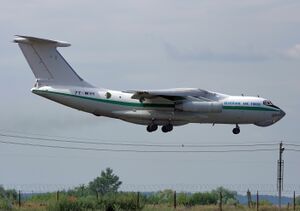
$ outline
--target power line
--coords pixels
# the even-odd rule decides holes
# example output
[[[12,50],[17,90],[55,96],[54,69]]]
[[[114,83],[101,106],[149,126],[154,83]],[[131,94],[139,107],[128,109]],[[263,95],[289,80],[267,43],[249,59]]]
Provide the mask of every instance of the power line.
[[[284,143],[285,145],[290,146],[299,146],[300,148],[300,144],[289,143],[288,141],[288,143]]]
[[[81,147],[66,146],[50,145],[43,144],[29,143],[24,143],[12,141],[4,141],[0,140],[0,143],[5,144],[36,147],[48,148],[63,149],[76,150],[91,151],[95,151],[116,152],[126,152],[147,153],[219,153],[240,152],[263,152],[270,151],[274,151],[278,150],[274,148],[266,148],[246,149],[237,149],[217,150],[152,150],[132,149],[121,149],[105,148],[101,148]]]
[[[50,138],[43,137],[39,137],[24,135],[20,135],[0,133],[0,136],[5,137],[22,139],[37,140],[41,141],[58,142],[68,143],[83,144],[101,145],[120,146],[125,146],[146,147],[177,147],[204,148],[214,148],[219,147],[217,148],[236,147],[249,147],[270,146],[275,146],[278,144],[276,143],[264,143],[242,144],[154,144],[132,143],[125,143],[127,142],[119,143],[121,142],[115,143],[113,142],[85,141],[68,140],[48,137]]]
[[[286,148],[287,151],[300,152],[300,149],[290,149]]]

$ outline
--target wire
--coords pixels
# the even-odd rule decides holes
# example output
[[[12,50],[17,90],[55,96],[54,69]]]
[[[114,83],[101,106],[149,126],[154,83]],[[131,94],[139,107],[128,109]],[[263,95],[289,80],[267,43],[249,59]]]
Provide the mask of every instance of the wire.
[[[0,136],[4,137],[15,138],[23,139],[36,140],[40,140],[52,142],[61,142],[66,143],[85,144],[100,145],[121,146],[126,146],[147,147],[178,147],[205,148],[211,148],[220,147],[218,148],[225,147],[246,147],[267,146],[274,146],[279,144],[277,143],[263,143],[243,144],[149,144],[129,143],[120,143],[106,142],[86,141],[66,140],[62,139],[54,138],[37,137],[25,135],[14,135],[2,133],[0,133]]]
[[[268,148],[252,149],[238,149],[218,150],[150,150],[130,149],[120,149],[104,148],[100,148],[80,147],[65,146],[51,145],[39,144],[29,143],[25,143],[10,141],[4,141],[0,140],[0,143],[4,144],[17,145],[25,146],[40,147],[47,148],[66,149],[77,150],[92,151],[96,151],[117,152],[127,152],[148,153],[218,153],[239,152],[259,152],[272,151],[276,151],[277,149]]]
[[[293,146],[299,146],[300,148],[300,144],[288,143],[284,143],[284,145]]]
[[[296,152],[300,152],[300,149],[286,149],[284,150]]]

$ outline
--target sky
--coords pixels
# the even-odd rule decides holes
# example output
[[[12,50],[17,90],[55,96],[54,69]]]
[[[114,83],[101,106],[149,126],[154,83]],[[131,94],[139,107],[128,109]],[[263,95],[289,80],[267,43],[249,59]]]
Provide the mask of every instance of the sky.
[[[84,140],[90,139],[120,143],[163,144],[222,144],[273,143],[286,142],[300,144],[299,138],[300,76],[300,2],[291,0],[282,1],[276,0],[226,1],[196,0],[136,1],[132,0],[92,1],[43,1],[33,0],[23,1],[2,1],[0,11],[0,70],[1,110],[0,131],[4,133],[37,134],[53,137],[73,137]],[[251,125],[242,125],[240,135],[232,135],[233,125],[221,125],[191,124],[175,128],[172,133],[164,134],[159,131],[155,133],[147,133],[145,127],[103,117],[97,117],[65,107],[30,93],[35,79],[18,46],[12,42],[14,35],[20,34],[60,40],[70,42],[72,47],[58,49],[82,78],[96,86],[119,90],[157,89],[181,87],[195,87],[233,95],[263,96],[288,113],[281,121],[265,129]],[[276,164],[279,151],[265,152],[219,153],[151,153],[103,152],[55,149],[0,144],[0,183],[7,187],[15,187],[25,191],[67,187],[82,184],[86,184],[97,176],[107,167],[111,167],[120,178],[125,190],[151,190],[169,187],[180,190],[200,191],[222,185],[243,191],[248,187],[267,192],[276,190]],[[284,182],[289,191],[295,189],[300,193],[300,183],[299,152],[285,151],[283,155],[285,161]],[[0,137],[0,141],[31,142],[27,140]]]

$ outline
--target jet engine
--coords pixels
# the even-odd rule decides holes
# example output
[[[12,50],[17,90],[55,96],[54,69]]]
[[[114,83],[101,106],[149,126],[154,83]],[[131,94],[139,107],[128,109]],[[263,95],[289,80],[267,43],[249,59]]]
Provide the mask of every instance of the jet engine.
[[[218,102],[210,102],[192,101],[189,101],[185,102],[175,105],[175,109],[177,109],[183,111],[192,112],[211,113],[218,113],[222,112],[222,103]]]

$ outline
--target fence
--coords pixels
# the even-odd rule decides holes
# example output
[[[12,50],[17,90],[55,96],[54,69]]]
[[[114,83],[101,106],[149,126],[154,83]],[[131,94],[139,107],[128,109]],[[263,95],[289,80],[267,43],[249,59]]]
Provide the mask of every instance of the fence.
[[[255,191],[251,192],[249,189],[242,195],[246,195],[247,199],[247,203],[244,203],[249,209],[254,210],[260,210],[260,207],[263,194],[267,194],[266,193]],[[28,192],[22,191],[18,191],[18,197],[16,201],[17,201],[19,207],[22,207],[24,203],[26,203],[32,196],[37,195],[41,195],[44,193],[38,192],[33,192],[35,191]],[[292,196],[289,201],[291,202],[285,203],[285,208],[288,210],[299,210],[296,206],[296,191],[293,191]],[[178,194],[181,192],[173,191],[171,199],[172,199],[171,204],[175,210],[178,206]],[[136,195],[134,196],[136,197],[135,202],[136,209],[137,208],[141,207],[141,197],[146,193],[142,193],[138,191],[136,192],[131,192]],[[218,197],[218,205],[217,203],[218,210],[223,211],[224,203],[223,197],[224,197],[223,192],[219,192]],[[61,200],[60,195],[62,192],[65,193],[65,191],[51,191],[51,193],[57,202]],[[96,194],[95,200],[98,200],[102,198],[97,194]]]

